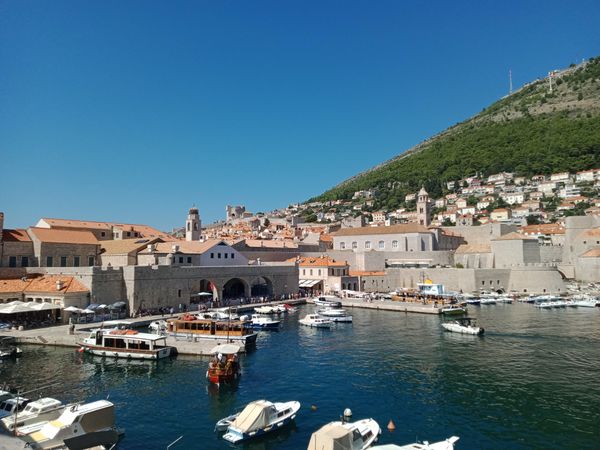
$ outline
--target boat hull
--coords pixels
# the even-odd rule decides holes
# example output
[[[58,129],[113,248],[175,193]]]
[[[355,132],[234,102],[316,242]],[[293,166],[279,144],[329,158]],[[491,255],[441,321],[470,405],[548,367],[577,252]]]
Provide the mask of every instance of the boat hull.
[[[170,333],[170,336],[182,338],[186,338],[194,340],[206,340],[218,342],[223,343],[235,343],[245,346],[255,344],[257,337],[257,333],[253,333],[241,336],[232,335],[228,337],[226,334],[222,335],[216,335],[192,333],[177,332],[175,333]]]
[[[296,413],[292,414],[294,415],[289,416],[278,422],[275,422],[264,428],[259,429],[248,433],[243,433],[239,432],[231,427],[229,427],[229,431],[223,435],[223,439],[235,444],[244,441],[251,439],[257,438],[261,436],[270,432],[275,431],[291,423],[296,417]]]
[[[87,345],[82,345],[82,349],[86,352],[97,356],[130,359],[134,359],[157,360],[171,356],[173,347],[166,347],[153,351],[137,352],[130,350],[121,350],[102,347],[98,347],[98,348]]]
[[[484,335],[484,329],[480,327],[469,327],[463,326],[456,324],[442,324],[442,326],[446,331],[464,334],[475,335]]]

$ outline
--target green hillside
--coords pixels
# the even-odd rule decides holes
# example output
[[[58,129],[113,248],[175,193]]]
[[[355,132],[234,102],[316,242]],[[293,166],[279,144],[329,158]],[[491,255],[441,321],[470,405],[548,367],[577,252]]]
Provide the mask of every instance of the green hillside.
[[[442,195],[445,183],[478,173],[484,176],[503,171],[526,176],[563,171],[576,171],[600,167],[600,56],[583,64],[560,71],[553,76],[551,93],[548,78],[530,83],[511,95],[496,102],[477,115],[456,125],[387,162],[347,180],[310,201],[350,199],[354,191],[373,188],[378,190],[377,207],[390,209],[399,206],[407,193],[416,192],[423,184],[433,197]]]

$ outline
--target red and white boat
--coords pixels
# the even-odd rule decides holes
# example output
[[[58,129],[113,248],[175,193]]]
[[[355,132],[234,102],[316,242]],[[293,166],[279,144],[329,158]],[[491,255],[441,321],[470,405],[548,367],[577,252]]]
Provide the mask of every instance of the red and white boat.
[[[238,354],[240,350],[240,346],[233,344],[224,344],[222,345],[218,345],[211,350],[213,357],[210,362],[206,375],[207,379],[212,383],[219,385],[222,383],[230,383],[235,381],[241,376],[241,367],[240,367]]]

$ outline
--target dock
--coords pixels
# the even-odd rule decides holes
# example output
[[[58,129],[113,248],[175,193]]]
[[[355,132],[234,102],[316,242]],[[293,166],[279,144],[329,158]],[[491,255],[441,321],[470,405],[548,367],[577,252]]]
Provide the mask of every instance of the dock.
[[[431,304],[425,304],[417,302],[405,302],[386,300],[369,300],[354,298],[340,298],[343,307],[369,309],[400,312],[409,313],[429,314],[438,315],[442,314],[442,307]]]
[[[0,332],[0,336],[13,336],[18,344],[42,345],[77,348],[81,346],[77,344],[88,336],[91,329],[101,327],[100,321],[76,325],[74,334],[69,334],[69,325],[61,325],[42,328],[19,330],[4,330]],[[181,337],[167,336],[167,345],[175,347],[178,355],[201,356],[211,356],[211,351],[221,340],[202,339],[191,337]],[[179,315],[164,314],[164,315],[145,316],[137,318],[128,318],[123,320],[131,323],[133,328],[145,328],[152,322],[158,320],[165,320]],[[270,306],[283,303],[296,304],[305,304],[307,299],[302,299],[274,301],[252,304],[231,306],[239,313],[250,311],[257,307],[266,305]],[[243,345],[240,352],[245,352]]]

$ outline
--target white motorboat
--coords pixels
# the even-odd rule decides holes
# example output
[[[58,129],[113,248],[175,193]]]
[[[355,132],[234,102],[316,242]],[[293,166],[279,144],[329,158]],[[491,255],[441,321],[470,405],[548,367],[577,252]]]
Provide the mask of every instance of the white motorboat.
[[[480,300],[480,305],[494,305],[497,303],[497,299],[496,298],[488,297],[481,297]]]
[[[306,326],[320,328],[330,328],[333,322],[328,318],[322,317],[317,314],[308,314],[303,318],[299,320],[299,323]]]
[[[381,450],[454,450],[454,445],[460,438],[456,436],[452,436],[446,440],[432,443],[425,441],[421,443],[418,442],[410,444],[402,445],[401,446],[393,444],[377,445],[370,448]]]
[[[478,335],[482,335],[484,332],[484,328],[477,326],[475,319],[466,317],[467,318],[457,318],[451,321],[446,322],[442,323],[442,327],[447,331],[466,334]]]
[[[277,305],[273,306],[273,309],[275,313],[284,313],[288,312],[286,306],[282,304]]]
[[[442,306],[441,312],[446,315],[455,315],[466,314],[467,310],[466,307],[464,307],[457,305],[447,305],[443,307]]]
[[[155,360],[167,357],[174,353],[174,347],[166,346],[166,336],[146,333],[139,333],[138,331],[129,329],[101,329],[93,329],[88,338],[86,338],[80,343],[81,347],[81,351],[85,351],[98,356],[107,356],[121,358],[144,359],[150,359]]]
[[[157,320],[152,322],[151,322],[149,326],[148,327],[151,333],[153,334],[162,335],[166,335],[167,333],[167,322],[164,320]]]
[[[352,315],[348,314],[346,310],[339,308],[326,308],[317,310],[317,314],[327,318],[334,322],[352,322],[353,320]]]
[[[17,399],[16,397],[12,397],[6,399],[0,403],[0,418],[4,418],[9,416],[24,409],[30,401],[29,399],[21,397]]]
[[[275,403],[265,400],[258,400],[248,404],[231,423],[227,428],[227,432],[223,435],[223,439],[235,444],[239,442],[260,436],[271,431],[279,429],[294,420],[301,404],[297,401],[291,401],[283,403]]]
[[[598,299],[591,297],[587,298],[574,298],[572,301],[573,305],[579,307],[590,307],[592,308],[597,306],[600,305],[600,301]]]
[[[313,299],[313,303],[318,306],[328,307],[333,308],[337,308],[342,306],[342,304],[338,297],[333,296],[329,296],[323,295],[325,296],[320,296]]]
[[[114,404],[106,400],[101,400],[86,404],[70,406],[60,415],[58,419],[46,422],[40,430],[21,437],[28,447],[34,449],[52,449],[65,447],[69,448],[87,448],[99,445],[110,447],[118,441],[119,434],[115,427]]]
[[[250,326],[255,329],[273,330],[277,330],[281,322],[280,320],[276,320],[264,315],[257,314],[253,314],[251,320]]]
[[[15,395],[14,395],[8,391],[5,391],[0,389],[0,402],[1,402],[7,399],[15,397]]]
[[[335,449],[354,450],[363,450],[368,448],[376,442],[381,432],[381,428],[374,419],[363,419],[355,422],[336,421],[328,424],[312,434],[307,450]]]
[[[276,313],[274,307],[264,305],[266,306],[255,307],[254,309],[256,313],[261,314],[272,314]]]
[[[56,419],[61,415],[65,408],[62,402],[53,398],[42,398],[28,404],[21,412],[15,413],[1,419],[1,424],[4,429],[12,433],[17,429],[17,435],[20,427],[36,423],[40,423],[40,429],[43,422]]]

